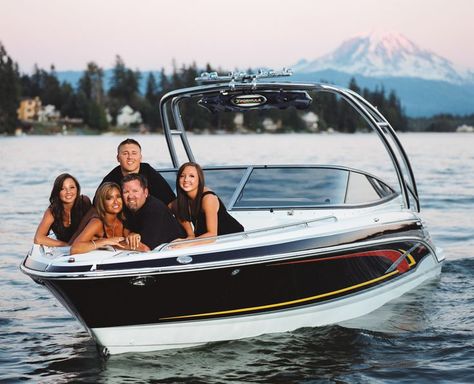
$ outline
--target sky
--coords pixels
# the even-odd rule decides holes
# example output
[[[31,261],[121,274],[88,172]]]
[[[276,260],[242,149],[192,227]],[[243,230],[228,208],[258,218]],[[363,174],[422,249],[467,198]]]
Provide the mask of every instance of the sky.
[[[266,0],[13,0],[0,0],[0,41],[23,72],[31,73],[35,65],[48,70],[53,63],[57,71],[72,70],[84,70],[91,60],[103,68],[113,68],[116,55],[120,55],[128,67],[141,70],[171,69],[174,60],[178,67],[195,63],[202,68],[206,63],[228,70],[266,67],[276,69],[292,66],[301,59],[313,60],[336,49],[344,40],[373,32],[396,32],[402,34],[419,46],[446,58],[461,68],[474,68],[474,50],[471,45],[474,38],[474,2],[470,0],[295,0],[288,1]]]

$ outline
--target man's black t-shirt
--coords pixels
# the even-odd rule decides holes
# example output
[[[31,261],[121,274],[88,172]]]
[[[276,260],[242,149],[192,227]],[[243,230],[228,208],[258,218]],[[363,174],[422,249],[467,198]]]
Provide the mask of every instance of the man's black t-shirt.
[[[141,242],[148,246],[151,250],[163,243],[167,243],[179,237],[185,237],[184,231],[169,209],[161,201],[154,197],[149,195],[146,200],[144,205],[136,212],[132,212],[128,209],[124,209],[126,217],[125,226],[132,232],[140,234],[141,238]]]
[[[139,173],[147,179],[148,183],[149,194],[161,200],[166,205],[173,201],[176,197],[173,191],[162,175],[147,163],[141,163],[140,166]],[[114,182],[120,185],[123,177],[122,171],[120,166],[116,166],[109,174],[107,174],[104,178],[100,184],[101,185],[106,182]]]

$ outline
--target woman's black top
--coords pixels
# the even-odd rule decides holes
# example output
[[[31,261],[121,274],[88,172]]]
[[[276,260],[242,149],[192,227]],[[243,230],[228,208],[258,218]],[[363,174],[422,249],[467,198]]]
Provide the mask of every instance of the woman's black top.
[[[215,195],[218,199],[219,203],[219,209],[217,213],[218,219],[218,235],[222,235],[240,232],[244,232],[244,227],[234,218],[228,213],[225,206],[217,195],[212,191],[207,191],[203,193],[201,200],[206,194],[211,194]],[[207,227],[206,223],[205,214],[201,209],[197,217],[192,217],[192,221],[194,228],[194,233],[196,237],[201,235],[207,232]]]
[[[65,242],[69,242],[76,231],[78,229],[82,219],[92,206],[90,199],[86,195],[81,195],[78,202],[73,207],[71,211],[71,224],[66,227],[63,224],[62,220],[58,221],[56,219],[51,228],[54,233],[57,239]]]

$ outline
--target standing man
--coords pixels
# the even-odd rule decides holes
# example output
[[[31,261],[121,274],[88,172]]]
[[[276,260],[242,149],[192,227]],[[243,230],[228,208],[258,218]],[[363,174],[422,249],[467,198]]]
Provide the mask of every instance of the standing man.
[[[124,176],[131,174],[139,174],[145,177],[148,183],[149,193],[160,200],[167,205],[176,198],[174,192],[166,181],[150,164],[141,162],[142,159],[141,148],[140,144],[134,139],[127,138],[118,145],[117,152],[117,159],[120,165],[116,167],[108,174],[104,178],[100,184],[101,185],[106,182],[114,182],[120,186]]]
[[[137,173],[130,173],[122,179],[122,188],[123,200],[127,208],[125,211],[126,219],[124,224],[131,232],[140,234],[140,242],[136,249],[140,251],[149,251],[161,244],[170,242],[176,239],[185,237],[183,229],[167,207],[162,201],[149,194],[147,186],[147,180],[141,175]]]

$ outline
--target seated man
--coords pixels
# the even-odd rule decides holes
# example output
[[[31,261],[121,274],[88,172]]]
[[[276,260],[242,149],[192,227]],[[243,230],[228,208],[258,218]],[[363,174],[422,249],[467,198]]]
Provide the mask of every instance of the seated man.
[[[148,193],[147,181],[142,175],[135,173],[131,173],[123,178],[122,183],[122,190],[123,200],[126,208],[124,211],[126,219],[124,224],[127,229],[134,233],[138,233],[141,237],[141,242],[136,250],[149,251],[161,244],[170,242],[175,239],[184,237],[184,231],[169,209],[165,206],[163,202]]]
[[[119,144],[117,150],[117,159],[120,165],[116,167],[108,174],[103,179],[99,186],[106,182],[113,182],[120,185],[123,177],[129,174],[140,174],[147,178],[149,193],[153,196],[159,199],[166,205],[173,201],[176,197],[173,191],[162,175],[147,163],[142,163],[141,145],[136,140],[128,138]]]

